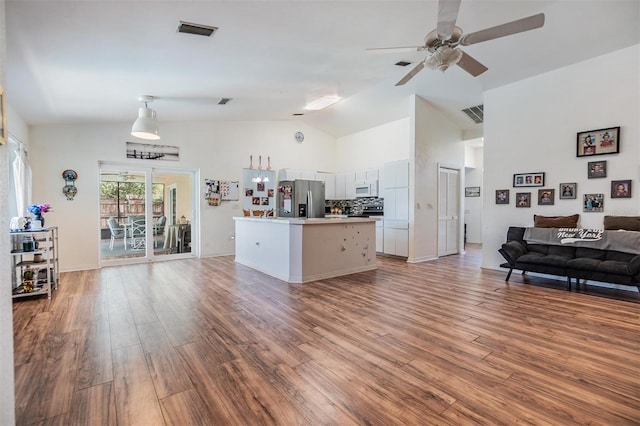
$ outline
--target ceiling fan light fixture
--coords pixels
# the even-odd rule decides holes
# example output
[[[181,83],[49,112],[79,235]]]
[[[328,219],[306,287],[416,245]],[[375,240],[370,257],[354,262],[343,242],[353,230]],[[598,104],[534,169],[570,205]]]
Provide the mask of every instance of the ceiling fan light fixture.
[[[462,57],[463,53],[461,50],[449,47],[450,46],[443,46],[438,49],[434,52],[425,60],[425,64],[432,69],[437,69],[443,72],[449,67],[458,63]]]
[[[340,97],[334,96],[324,96],[306,105],[303,109],[310,110],[320,110],[325,108],[336,103],[340,100]]]
[[[156,113],[153,109],[149,108],[147,104],[153,100],[153,97],[147,96],[143,96],[138,99],[143,102],[144,102],[145,106],[138,109],[138,117],[132,125],[131,135],[143,139],[152,140],[156,140],[160,139],[158,128],[157,117]]]

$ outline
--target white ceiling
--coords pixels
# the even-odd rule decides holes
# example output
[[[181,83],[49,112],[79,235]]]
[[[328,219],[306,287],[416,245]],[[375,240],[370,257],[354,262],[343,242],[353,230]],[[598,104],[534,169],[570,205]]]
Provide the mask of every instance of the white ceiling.
[[[436,27],[437,1],[274,1],[226,1],[6,0],[6,91],[8,101],[29,124],[133,121],[137,115],[138,95],[147,94],[159,97],[151,106],[157,111],[160,122],[196,119],[209,120],[302,120],[337,137],[409,115],[409,94],[416,93],[449,114],[464,129],[477,130],[477,126],[459,110],[483,103],[483,91],[640,43],[640,0],[497,0],[462,0],[457,23],[466,34],[541,12],[547,16],[544,28],[462,48],[490,69],[476,79],[456,66],[443,73],[425,69],[404,87],[393,85],[427,55],[417,52],[377,55],[364,53],[367,47],[421,45],[426,34]],[[212,39],[176,33],[179,20],[220,27]],[[341,103],[319,112],[303,111],[305,103],[327,94],[342,96]],[[404,69],[393,64],[402,59],[413,63]],[[226,106],[216,104],[221,97],[233,98]],[[306,112],[303,117],[292,117],[292,113]]]

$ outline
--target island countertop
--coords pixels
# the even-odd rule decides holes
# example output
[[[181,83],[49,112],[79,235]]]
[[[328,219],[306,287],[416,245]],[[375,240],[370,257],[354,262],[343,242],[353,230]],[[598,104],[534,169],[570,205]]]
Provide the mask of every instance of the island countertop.
[[[235,261],[272,276],[291,283],[303,283],[376,269],[376,257],[375,224],[378,218],[361,217],[351,218],[321,218],[235,217]]]
[[[380,218],[374,217],[352,217],[346,218],[342,217],[338,218],[299,218],[277,217],[269,217],[265,218],[259,217],[244,217],[234,217],[234,220],[243,221],[268,222],[292,225],[329,225],[339,223],[349,224],[356,223],[374,222],[380,220]]]

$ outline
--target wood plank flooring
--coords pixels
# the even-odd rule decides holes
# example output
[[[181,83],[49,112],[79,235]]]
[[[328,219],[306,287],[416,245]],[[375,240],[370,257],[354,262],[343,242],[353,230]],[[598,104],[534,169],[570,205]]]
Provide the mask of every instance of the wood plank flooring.
[[[504,273],[479,269],[479,247],[469,246],[466,254],[418,264],[378,257],[378,270],[301,285],[285,283],[233,262],[232,257],[183,260],[65,273],[52,299],[21,300],[14,303],[16,402],[16,418],[19,425],[469,425],[640,425],[640,293],[587,286],[567,293],[563,282],[514,274],[507,284]]]

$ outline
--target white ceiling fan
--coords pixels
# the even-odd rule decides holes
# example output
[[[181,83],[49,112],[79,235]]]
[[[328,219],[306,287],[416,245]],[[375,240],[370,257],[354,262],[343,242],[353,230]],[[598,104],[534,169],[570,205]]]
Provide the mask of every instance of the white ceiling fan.
[[[427,51],[431,53],[395,85],[397,86],[405,84],[426,66],[432,69],[437,69],[444,72],[450,66],[456,64],[475,77],[485,72],[488,68],[469,55],[462,51],[458,46],[466,46],[539,28],[544,25],[545,16],[541,13],[465,35],[460,27],[455,26],[461,0],[439,0],[437,28],[426,35],[424,45],[416,46],[381,48],[370,48],[366,50],[375,53],[387,53],[410,50]]]

